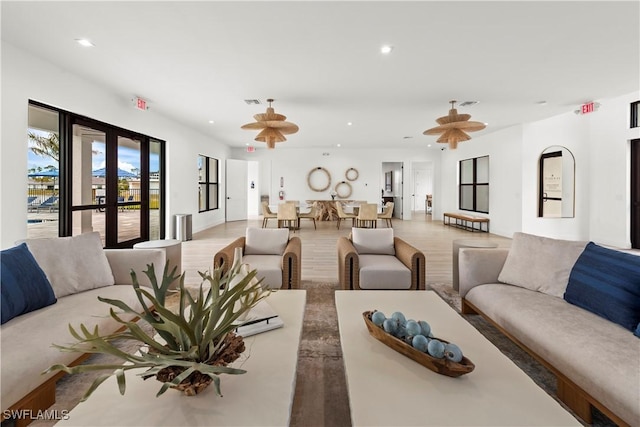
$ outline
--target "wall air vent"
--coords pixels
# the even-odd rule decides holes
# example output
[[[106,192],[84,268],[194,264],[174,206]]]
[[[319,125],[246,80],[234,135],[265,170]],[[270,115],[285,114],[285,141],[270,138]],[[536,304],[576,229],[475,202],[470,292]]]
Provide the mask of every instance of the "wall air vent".
[[[461,103],[459,103],[459,106],[463,106],[463,107],[476,105],[477,103],[478,105],[479,101],[465,101]]]
[[[257,99],[245,99],[244,102],[248,105],[260,105],[261,103],[261,101]]]

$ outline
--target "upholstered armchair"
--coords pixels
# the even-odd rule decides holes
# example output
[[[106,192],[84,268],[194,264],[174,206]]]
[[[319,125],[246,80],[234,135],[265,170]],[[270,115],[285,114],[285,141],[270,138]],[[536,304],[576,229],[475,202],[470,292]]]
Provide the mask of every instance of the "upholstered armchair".
[[[222,266],[224,273],[234,264],[234,253],[236,248],[242,248],[243,255],[242,262],[248,264],[251,270],[257,269],[257,279],[264,278],[263,283],[271,288],[295,289],[300,287],[301,279],[301,241],[299,237],[289,237],[289,229],[277,229],[247,228],[245,236],[238,238],[216,253],[214,257],[214,267]]]
[[[378,290],[382,289],[399,290],[425,290],[426,270],[425,257],[423,253],[400,238],[394,237],[392,228],[384,229],[370,229],[354,228],[349,238],[343,236],[339,238],[337,244],[338,258],[339,280],[342,289],[349,290]]]

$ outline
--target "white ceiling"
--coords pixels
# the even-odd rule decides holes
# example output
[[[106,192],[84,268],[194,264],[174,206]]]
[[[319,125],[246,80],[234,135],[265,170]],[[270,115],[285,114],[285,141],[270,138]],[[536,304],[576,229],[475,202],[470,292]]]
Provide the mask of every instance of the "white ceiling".
[[[470,134],[474,137],[510,126],[574,110],[582,103],[628,93],[640,89],[640,2],[636,1],[437,2],[427,1],[330,2],[326,1],[272,2],[204,2],[1,2],[2,39],[115,92],[126,102],[136,94],[148,100],[151,110],[169,116],[225,144],[239,147],[252,142],[257,132],[240,130],[240,126],[253,120],[253,114],[264,112],[267,98],[275,98],[274,108],[301,129],[276,148],[332,147],[339,143],[344,147],[441,147],[434,136],[421,135],[424,130],[436,126],[435,119],[448,113],[450,99],[481,102],[473,107],[459,107],[459,112],[472,114],[472,120],[488,122],[486,130]],[[89,38],[96,47],[82,49],[74,39]],[[395,46],[390,56],[379,53],[383,43]],[[244,99],[260,99],[264,105],[246,105]]]

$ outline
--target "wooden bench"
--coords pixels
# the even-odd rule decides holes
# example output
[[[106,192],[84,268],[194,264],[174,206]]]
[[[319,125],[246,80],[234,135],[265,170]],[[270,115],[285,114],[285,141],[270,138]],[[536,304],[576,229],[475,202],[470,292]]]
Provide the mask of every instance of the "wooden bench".
[[[459,227],[472,232],[476,231],[485,232],[489,233],[489,218],[481,217],[475,217],[462,214],[452,213],[443,213],[443,224],[446,225]],[[482,224],[486,224],[486,230],[483,230]],[[455,223],[451,223],[451,219],[455,219]],[[477,223],[479,227],[473,227]]]

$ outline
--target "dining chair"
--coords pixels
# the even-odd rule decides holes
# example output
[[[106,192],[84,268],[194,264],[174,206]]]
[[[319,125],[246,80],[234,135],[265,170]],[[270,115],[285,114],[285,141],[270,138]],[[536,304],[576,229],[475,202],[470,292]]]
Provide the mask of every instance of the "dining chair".
[[[288,228],[293,230],[297,229],[298,222],[298,218],[297,211],[295,204],[287,202],[288,203],[280,203],[278,206],[277,218],[278,222],[278,228]]]
[[[338,216],[337,221],[337,226],[338,230],[340,228],[340,224],[342,220],[351,219],[352,221],[352,227],[355,223],[356,217],[356,215],[344,212],[341,202],[337,201],[338,202],[335,202],[336,211]]]
[[[263,201],[262,203],[261,201],[263,219],[262,226],[262,228],[266,228],[269,219],[277,219],[277,213],[271,211],[270,209],[267,201]]]
[[[393,228],[392,227],[392,219],[394,207],[394,202],[387,202],[385,205],[381,214],[378,214],[378,219],[384,219],[386,223],[387,227]]]
[[[300,227],[300,220],[303,219],[309,219],[313,220],[314,228],[315,229],[317,229],[316,224],[316,219],[318,215],[318,209],[317,204],[315,201],[311,206],[310,211],[308,212],[302,213],[298,215],[298,227]]]
[[[369,228],[376,228],[377,226],[378,215],[377,211],[379,205],[367,203],[360,205],[358,216],[356,218],[356,227]]]

